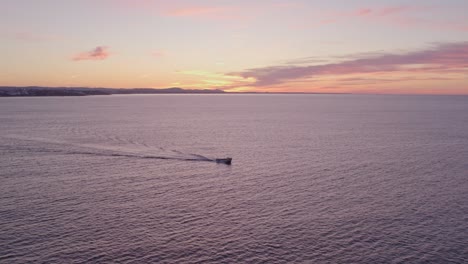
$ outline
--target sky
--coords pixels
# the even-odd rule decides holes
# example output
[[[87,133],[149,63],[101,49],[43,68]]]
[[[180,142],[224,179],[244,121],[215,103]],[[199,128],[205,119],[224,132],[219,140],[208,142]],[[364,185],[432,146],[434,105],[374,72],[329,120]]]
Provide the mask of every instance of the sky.
[[[191,89],[219,89],[230,91],[340,93],[405,94],[468,94],[468,0],[393,1],[389,0],[291,0],[287,1],[271,0],[197,0],[0,0],[0,86],[106,87],[113,88],[156,88],[179,87]]]

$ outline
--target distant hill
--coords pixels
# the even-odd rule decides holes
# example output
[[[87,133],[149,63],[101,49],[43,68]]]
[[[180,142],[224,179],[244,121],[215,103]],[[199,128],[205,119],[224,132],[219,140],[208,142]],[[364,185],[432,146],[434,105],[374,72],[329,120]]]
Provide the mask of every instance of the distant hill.
[[[216,89],[206,89],[202,90],[190,89],[184,89],[176,87],[159,89],[145,88],[122,89],[108,88],[99,88],[77,87],[39,87],[35,86],[21,87],[14,87],[0,86],[0,97],[32,96],[77,96],[100,95],[125,94],[219,94],[226,93],[222,90]]]

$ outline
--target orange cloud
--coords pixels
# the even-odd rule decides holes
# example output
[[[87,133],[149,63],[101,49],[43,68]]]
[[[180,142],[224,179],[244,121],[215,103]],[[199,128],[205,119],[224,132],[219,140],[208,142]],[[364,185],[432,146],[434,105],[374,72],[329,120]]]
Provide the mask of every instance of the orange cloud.
[[[71,59],[75,61],[88,60],[102,60],[107,59],[110,55],[110,53],[108,51],[108,47],[103,46],[99,46],[94,49],[90,51],[77,54]]]

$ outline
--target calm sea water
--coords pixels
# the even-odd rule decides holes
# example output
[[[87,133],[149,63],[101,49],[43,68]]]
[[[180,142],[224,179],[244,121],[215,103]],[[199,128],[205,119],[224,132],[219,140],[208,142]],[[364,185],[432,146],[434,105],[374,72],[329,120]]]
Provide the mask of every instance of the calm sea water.
[[[0,98],[0,263],[361,263],[468,263],[468,97],[440,96],[276,95],[143,95],[51,98]],[[208,159],[234,157],[232,166],[217,164]]]

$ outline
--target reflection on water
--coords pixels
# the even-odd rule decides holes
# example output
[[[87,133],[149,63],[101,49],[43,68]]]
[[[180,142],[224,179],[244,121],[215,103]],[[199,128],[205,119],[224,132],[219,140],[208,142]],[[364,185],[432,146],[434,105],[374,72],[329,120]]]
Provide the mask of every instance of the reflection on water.
[[[0,263],[44,262],[175,263],[243,263],[248,262],[287,263],[463,263],[468,261],[466,255],[468,183],[466,179],[468,171],[468,97],[407,96],[305,95],[158,95],[154,96],[100,96],[76,98],[0,98]],[[226,157],[234,157],[233,166],[227,166],[211,161]]]

